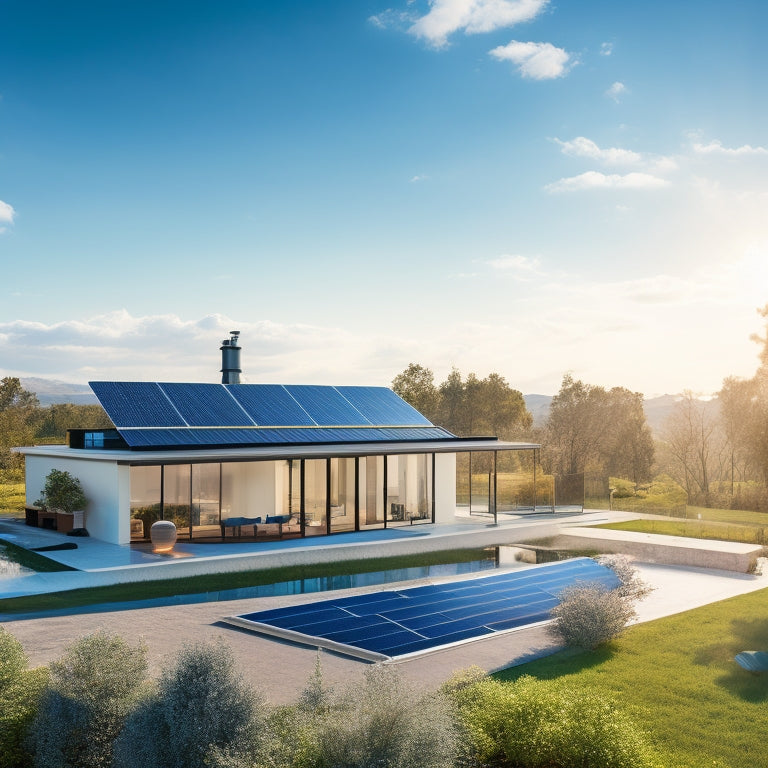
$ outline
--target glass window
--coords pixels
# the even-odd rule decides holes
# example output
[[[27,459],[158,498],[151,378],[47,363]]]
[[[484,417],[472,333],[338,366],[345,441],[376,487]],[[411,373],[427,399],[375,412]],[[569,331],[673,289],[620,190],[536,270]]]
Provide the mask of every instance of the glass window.
[[[326,502],[327,498],[326,487],[326,459],[321,459],[304,461],[304,499],[305,521],[305,535],[319,535],[327,533],[326,522]]]
[[[431,522],[432,514],[432,454],[407,454],[409,455],[387,456],[387,505],[388,521],[394,523],[412,523],[416,521]]]
[[[192,525],[197,528],[199,533],[210,532],[218,535],[220,518],[220,464],[216,463],[192,464]]]
[[[331,458],[331,477],[330,500],[331,532],[355,530],[355,499],[356,495],[355,480],[355,458]]]
[[[359,464],[360,483],[359,481],[360,493],[359,528],[383,527],[384,522],[383,481],[384,460],[383,456],[360,457]]]
[[[153,522],[161,519],[161,466],[131,466],[130,471],[130,485],[131,539],[144,539],[149,537],[149,531]]]
[[[163,518],[172,521],[180,532],[189,531],[191,518],[191,464],[182,465],[165,465],[163,475]]]

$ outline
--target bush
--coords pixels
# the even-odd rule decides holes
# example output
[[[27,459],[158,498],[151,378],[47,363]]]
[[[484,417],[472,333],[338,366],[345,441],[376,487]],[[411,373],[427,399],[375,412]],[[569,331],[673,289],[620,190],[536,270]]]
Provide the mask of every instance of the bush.
[[[328,713],[317,716],[319,722],[317,768],[428,768],[447,768],[454,764],[457,750],[457,731],[448,700],[439,692],[425,694],[405,682],[394,668],[375,665],[366,670],[363,681],[336,698]]]
[[[656,758],[644,734],[610,701],[591,690],[571,687],[556,681],[541,681],[526,675],[512,683],[504,683],[487,677],[475,683],[455,685],[451,683],[446,687],[457,706],[474,764],[515,766],[520,768],[647,768],[656,765]]]
[[[627,624],[636,615],[631,601],[622,597],[618,589],[610,590],[599,584],[576,584],[563,590],[560,595],[561,602],[550,612],[555,621],[548,627],[550,634],[567,645],[579,647],[591,650],[621,634]]]
[[[46,477],[42,497],[35,502],[36,505],[43,506],[51,510],[58,509],[68,513],[78,510],[85,510],[86,498],[79,480],[66,471],[52,469]]]
[[[237,676],[231,651],[222,643],[212,645],[202,644],[187,646],[182,649],[174,666],[162,675],[156,688],[132,713],[115,747],[115,765],[119,768],[200,768],[214,764],[221,767],[251,766],[259,755],[266,742],[265,714],[263,706],[252,691]]]
[[[47,672],[44,668],[31,671],[27,669],[27,659],[20,642],[0,626],[0,768],[25,768],[32,765],[31,757],[26,748],[25,742],[27,730],[37,711],[38,702],[47,680]]]
[[[620,597],[633,601],[642,599],[652,592],[653,588],[641,579],[636,569],[626,555],[601,555],[596,558],[597,562],[611,569],[616,575],[621,583],[617,589]]]
[[[31,728],[31,742],[37,768],[108,768],[112,762],[113,743],[137,697],[147,671],[146,650],[143,645],[132,647],[119,636],[98,632],[75,641],[60,660],[50,664],[50,684],[41,701],[40,708]]]

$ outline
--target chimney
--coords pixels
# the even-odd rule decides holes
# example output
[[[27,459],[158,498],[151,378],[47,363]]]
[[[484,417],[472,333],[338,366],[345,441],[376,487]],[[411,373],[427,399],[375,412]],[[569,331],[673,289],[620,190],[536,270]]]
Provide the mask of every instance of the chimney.
[[[240,352],[241,348],[238,344],[238,339],[240,332],[241,331],[230,331],[230,339],[223,340],[220,348],[222,353],[222,384],[239,384],[241,371],[240,362]]]

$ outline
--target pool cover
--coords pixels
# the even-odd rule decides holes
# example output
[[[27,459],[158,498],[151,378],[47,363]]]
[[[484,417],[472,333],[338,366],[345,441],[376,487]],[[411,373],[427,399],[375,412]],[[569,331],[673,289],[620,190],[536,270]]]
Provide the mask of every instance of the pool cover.
[[[598,583],[608,588],[615,588],[619,583],[613,571],[589,558],[576,559],[519,569],[489,576],[402,589],[360,594],[229,617],[227,622],[252,631],[329,649],[370,660],[388,660],[523,627],[547,620],[563,589],[577,583]]]

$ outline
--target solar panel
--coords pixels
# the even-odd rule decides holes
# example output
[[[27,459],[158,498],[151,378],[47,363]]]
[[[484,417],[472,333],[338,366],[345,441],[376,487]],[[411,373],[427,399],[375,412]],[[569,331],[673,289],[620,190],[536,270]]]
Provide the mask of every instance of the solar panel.
[[[254,426],[254,422],[239,404],[232,398],[223,385],[213,384],[159,383],[160,387],[189,427]]]
[[[405,425],[431,425],[428,419],[388,388],[381,387],[341,386],[336,388],[349,402],[373,424],[380,426]]]
[[[303,385],[234,385],[138,382],[91,382],[92,388],[123,438],[131,449],[253,446],[279,444],[329,444],[340,443],[421,441],[450,439],[455,436],[430,422],[390,390],[382,387],[339,387]]]
[[[174,408],[157,383],[147,382],[89,382],[91,387],[116,428],[130,427],[185,426],[185,422]]]
[[[316,423],[288,391],[285,386],[264,384],[260,385],[252,385],[234,384],[225,387],[256,424],[263,426],[316,426]]]
[[[600,583],[609,588],[618,587],[618,580],[613,571],[588,558],[570,560],[462,581],[397,590],[390,590],[252,613],[232,618],[240,626],[253,625],[254,631],[261,631],[258,625],[270,625],[311,637],[312,644],[335,643],[331,647],[340,651],[355,648],[392,658],[405,654],[444,646],[464,640],[476,638],[546,620],[558,600],[557,595],[564,587],[580,582]]]
[[[310,385],[290,385],[285,388],[310,416],[317,425],[324,426],[348,426],[371,425],[370,421],[333,387]]]

